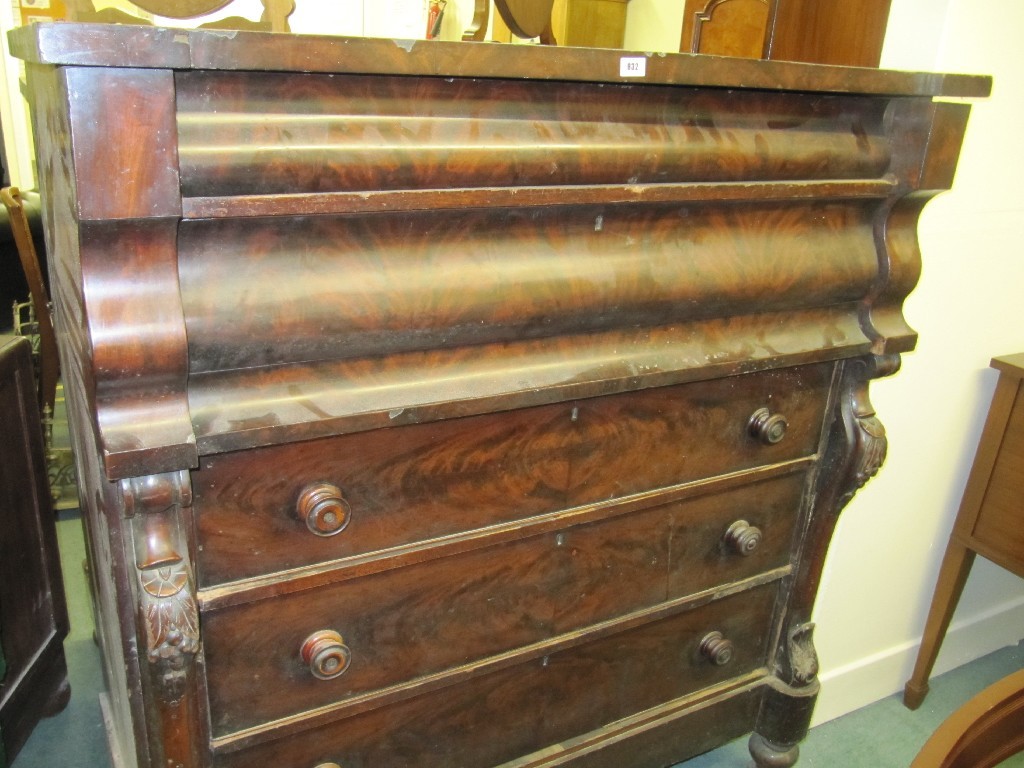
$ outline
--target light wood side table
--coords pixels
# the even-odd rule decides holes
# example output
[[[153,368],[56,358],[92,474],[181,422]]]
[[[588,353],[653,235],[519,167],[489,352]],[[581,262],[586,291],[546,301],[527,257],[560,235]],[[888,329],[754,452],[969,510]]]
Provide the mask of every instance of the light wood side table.
[[[991,365],[1001,372],[954,527],[941,567],[921,646],[913,674],[905,687],[904,702],[908,708],[917,709],[929,690],[928,682],[935,660],[975,558],[978,554],[1024,578],[1024,483],[1024,353],[992,359]]]

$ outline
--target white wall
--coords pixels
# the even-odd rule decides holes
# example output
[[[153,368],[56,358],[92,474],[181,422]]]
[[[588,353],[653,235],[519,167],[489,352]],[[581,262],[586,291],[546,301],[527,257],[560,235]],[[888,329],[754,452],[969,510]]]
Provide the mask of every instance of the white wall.
[[[20,81],[21,67],[18,61],[10,56],[6,33],[15,26],[15,10],[11,3],[0,0],[0,46],[4,55],[0,58],[0,119],[3,127],[6,162],[12,185],[26,189],[34,188],[34,167],[33,149],[30,137],[30,122],[26,102],[20,95]]]
[[[995,78],[993,97],[974,105],[953,191],[934,199],[925,209],[919,229],[923,260],[922,280],[906,304],[907,319],[920,333],[919,349],[905,356],[902,372],[873,385],[872,400],[889,433],[890,451],[886,467],[853,501],[841,519],[827,564],[816,610],[818,650],[823,664],[823,689],[815,719],[820,722],[901,689],[911,671],[940,562],[966,479],[997,375],[987,365],[992,356],[1024,351],[1024,256],[1020,245],[1024,231],[1024,163],[1017,138],[1024,127],[1024,47],[1024,3],[1012,0],[894,0],[881,65],[896,68],[992,74]],[[936,668],[943,671],[1024,637],[1024,583],[980,558],[975,566]]]

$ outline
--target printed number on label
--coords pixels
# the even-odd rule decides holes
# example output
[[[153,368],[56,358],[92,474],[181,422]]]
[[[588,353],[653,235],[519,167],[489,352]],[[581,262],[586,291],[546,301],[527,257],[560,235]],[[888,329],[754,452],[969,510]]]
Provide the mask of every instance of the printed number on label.
[[[646,73],[646,57],[622,57],[620,60],[620,77],[645,77]]]

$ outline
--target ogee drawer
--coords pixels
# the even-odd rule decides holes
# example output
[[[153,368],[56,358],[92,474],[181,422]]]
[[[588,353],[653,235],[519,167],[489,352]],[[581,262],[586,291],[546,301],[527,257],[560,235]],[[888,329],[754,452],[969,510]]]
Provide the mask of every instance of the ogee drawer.
[[[477,768],[491,766],[598,728],[606,724],[763,667],[777,589],[768,585],[637,627],[472,678],[432,692],[355,715],[257,747],[218,755],[213,764],[219,768],[264,765],[285,768],[314,768],[324,762],[334,762],[347,768],[420,768],[434,766]],[[274,699],[280,692],[268,684],[263,695]],[[215,754],[223,751],[224,740],[214,740]]]
[[[833,369],[831,362],[762,372],[673,387],[653,388],[638,392],[579,401],[575,415],[581,434],[571,461],[569,500],[572,505],[617,497],[723,473],[799,458],[815,453],[820,439]]]
[[[442,558],[278,597],[207,611],[203,621],[213,731],[219,735],[414,680],[574,632],[704,590],[745,579],[788,564],[805,476],[800,472],[748,486],[582,525],[452,557]]]
[[[199,584],[205,587],[405,545],[739,470],[813,455],[820,436],[833,364],[825,363],[433,423],[398,427],[308,442],[205,457],[192,477],[197,538],[203,543],[196,555]]]

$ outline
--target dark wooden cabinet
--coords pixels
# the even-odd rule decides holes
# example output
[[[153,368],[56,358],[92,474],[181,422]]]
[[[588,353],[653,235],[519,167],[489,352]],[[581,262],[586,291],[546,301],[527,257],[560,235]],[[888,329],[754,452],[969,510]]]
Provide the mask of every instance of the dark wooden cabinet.
[[[11,47],[27,61],[63,358],[90,531],[95,583],[110,687],[113,739],[140,766],[422,767],[667,766],[753,729],[752,751],[762,766],[792,763],[819,691],[810,612],[837,513],[884,460],[885,434],[866,397],[870,379],[893,372],[917,339],[899,310],[920,269],[915,227],[923,203],[950,184],[969,107],[932,98],[984,96],[988,79],[573,49],[213,33],[60,24],[15,31]]]
[[[50,492],[48,486],[30,343],[25,337],[0,336],[0,431],[4,442],[0,448],[0,649],[2,656],[0,687],[0,766],[4,756],[12,761],[40,718],[54,714],[64,708],[70,695],[63,645],[69,628]]]

